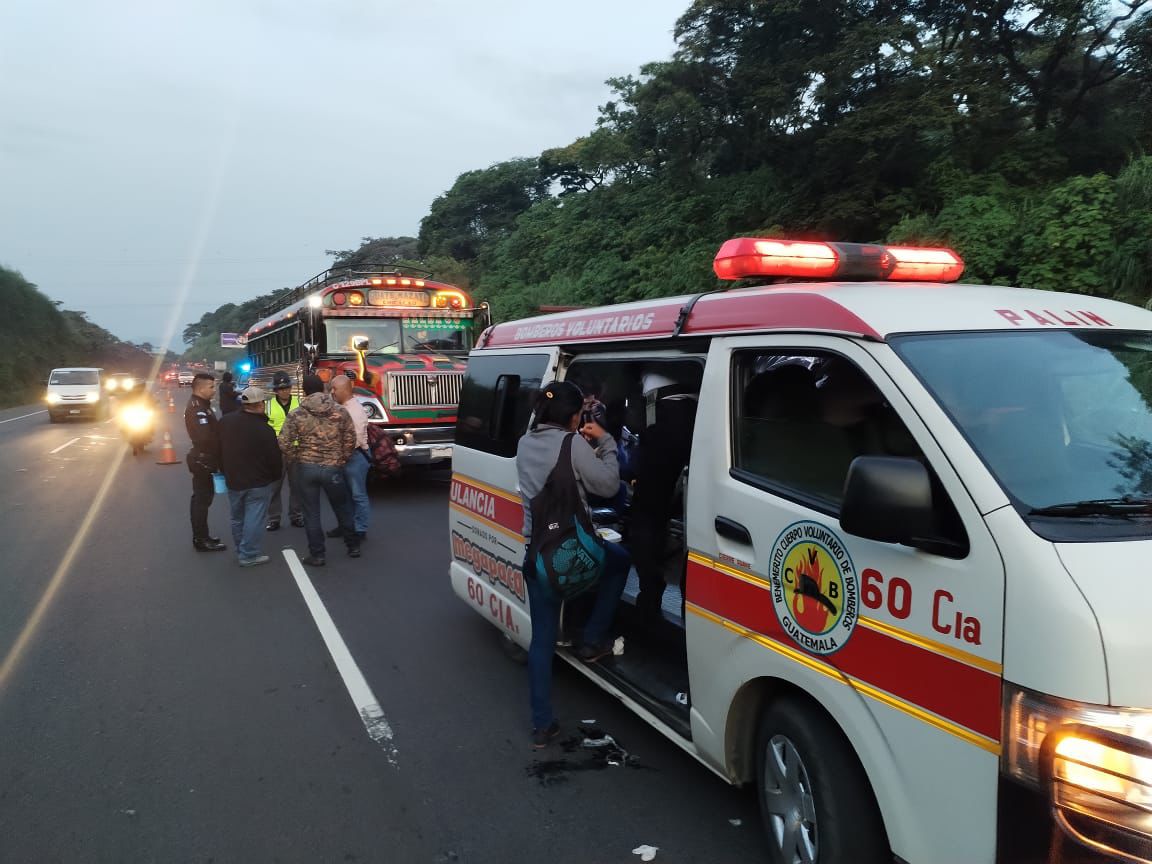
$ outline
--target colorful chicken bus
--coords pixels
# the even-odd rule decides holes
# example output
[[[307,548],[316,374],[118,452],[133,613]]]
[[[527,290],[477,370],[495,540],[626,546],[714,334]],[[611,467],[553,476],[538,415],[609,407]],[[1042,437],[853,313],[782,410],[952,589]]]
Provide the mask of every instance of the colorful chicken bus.
[[[298,391],[305,372],[316,372],[324,381],[343,373],[354,380],[356,396],[364,406],[371,422],[384,425],[390,431],[402,465],[433,464],[451,459],[458,401],[468,354],[475,337],[489,322],[487,303],[476,304],[467,291],[417,275],[413,269],[399,268],[388,271],[364,272],[347,269],[325,271],[292,291],[245,333],[251,367],[249,382],[270,389],[275,372],[287,372]]]

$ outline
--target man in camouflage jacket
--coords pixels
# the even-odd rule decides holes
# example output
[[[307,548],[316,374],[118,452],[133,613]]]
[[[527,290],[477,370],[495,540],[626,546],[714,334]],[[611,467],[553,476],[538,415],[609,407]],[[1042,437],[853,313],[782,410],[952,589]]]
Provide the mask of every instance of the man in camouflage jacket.
[[[301,496],[309,553],[301,562],[311,566],[325,566],[325,535],[321,524],[320,499],[321,489],[326,495],[339,522],[350,557],[360,557],[359,539],[355,532],[352,515],[352,501],[345,479],[344,466],[356,448],[356,435],[353,422],[347,411],[325,392],[322,379],[310,373],[302,380],[304,396],[299,407],[289,413],[278,438],[280,448],[285,458],[295,463],[298,489]]]

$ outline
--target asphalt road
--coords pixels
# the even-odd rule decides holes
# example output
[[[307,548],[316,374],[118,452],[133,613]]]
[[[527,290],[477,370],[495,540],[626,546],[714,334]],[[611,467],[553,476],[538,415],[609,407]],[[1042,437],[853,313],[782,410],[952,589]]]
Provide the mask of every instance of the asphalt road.
[[[280,547],[306,552],[302,530],[289,527],[265,537],[272,564],[242,571],[229,553],[198,553],[191,548],[187,512],[191,481],[184,465],[156,465],[157,446],[133,459],[110,423],[53,424],[34,406],[0,414],[0,862],[581,862],[639,862],[639,846],[657,847],[655,862],[735,862],[764,860],[765,848],[752,794],[730,788],[564,664],[557,663],[555,701],[568,744],[538,753],[529,746],[526,670],[503,656],[497,632],[453,596],[447,579],[447,471],[421,471],[372,489],[372,525],[362,559],[348,559],[338,544],[329,547],[328,566],[307,575],[382,713],[392,739],[371,737]],[[639,759],[636,767],[608,767],[591,751],[576,747],[578,720],[592,718]],[[209,517],[212,531],[231,545],[225,502],[218,498]],[[182,457],[188,446],[179,413],[162,415]],[[177,391],[178,412],[188,397]]]

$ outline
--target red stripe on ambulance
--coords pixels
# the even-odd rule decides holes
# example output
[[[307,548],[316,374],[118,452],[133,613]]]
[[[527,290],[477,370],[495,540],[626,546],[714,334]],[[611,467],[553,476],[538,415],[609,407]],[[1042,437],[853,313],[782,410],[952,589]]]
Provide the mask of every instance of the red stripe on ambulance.
[[[830,655],[813,655],[814,659],[833,667],[852,677],[996,741],[1001,737],[1000,713],[1001,681],[999,676],[947,656],[858,625],[841,649]],[[770,591],[690,559],[686,583],[686,600],[795,651],[803,649],[786,634],[776,615]]]
[[[453,476],[450,489],[450,502],[472,513],[513,532],[518,535],[523,527],[524,513],[522,505],[517,501],[511,500],[488,489],[469,483],[458,476]]]

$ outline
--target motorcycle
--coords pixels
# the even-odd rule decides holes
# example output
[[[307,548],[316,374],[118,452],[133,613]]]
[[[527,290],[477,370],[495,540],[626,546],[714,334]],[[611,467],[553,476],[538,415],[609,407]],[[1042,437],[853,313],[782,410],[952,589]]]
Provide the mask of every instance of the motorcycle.
[[[123,407],[118,414],[118,422],[122,436],[131,447],[134,456],[139,454],[152,442],[155,433],[156,413],[155,409],[145,404],[137,403],[132,403]]]

